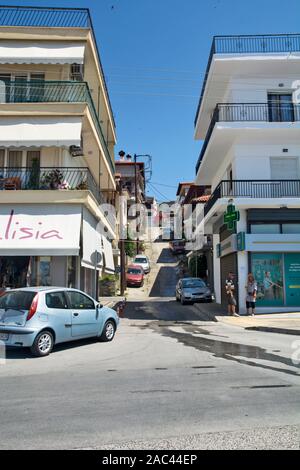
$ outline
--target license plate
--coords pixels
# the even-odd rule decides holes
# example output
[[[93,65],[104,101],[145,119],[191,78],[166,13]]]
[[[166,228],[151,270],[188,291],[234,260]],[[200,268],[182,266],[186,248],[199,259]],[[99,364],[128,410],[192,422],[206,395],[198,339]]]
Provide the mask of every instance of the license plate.
[[[9,337],[9,334],[5,333],[0,333],[0,341],[7,341]]]

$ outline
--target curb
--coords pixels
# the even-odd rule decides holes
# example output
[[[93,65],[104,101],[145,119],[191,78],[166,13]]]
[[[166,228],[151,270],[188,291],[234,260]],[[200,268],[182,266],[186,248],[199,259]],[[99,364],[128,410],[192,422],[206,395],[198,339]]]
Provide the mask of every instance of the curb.
[[[299,335],[300,337],[300,330],[287,329],[283,328],[272,327],[262,326],[256,326],[258,327],[252,326],[254,327],[246,327],[243,329],[250,331],[257,331],[274,333],[292,335]]]

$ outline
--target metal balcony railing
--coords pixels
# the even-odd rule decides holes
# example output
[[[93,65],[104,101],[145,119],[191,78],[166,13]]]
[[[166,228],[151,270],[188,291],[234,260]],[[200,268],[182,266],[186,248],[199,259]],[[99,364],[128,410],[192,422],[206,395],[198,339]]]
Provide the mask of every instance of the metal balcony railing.
[[[87,8],[69,8],[49,7],[15,6],[0,6],[0,26],[29,27],[58,28],[85,28],[90,30],[92,35],[97,54],[99,64],[100,72],[105,90],[110,109],[113,125],[115,126],[114,117],[105,77],[101,61],[95,34],[89,9]]]
[[[206,215],[214,205],[218,199],[223,198],[241,197],[258,199],[265,198],[269,199],[278,198],[300,197],[300,179],[296,180],[222,180],[214,190],[210,198],[204,207],[204,215]]]
[[[16,168],[8,167],[4,167],[0,168],[0,190],[85,190],[89,190],[94,196],[98,203],[104,203],[105,201],[96,182],[89,169],[84,167],[40,167],[32,166],[31,168],[27,167],[20,167]]]
[[[70,103],[86,102],[89,108],[92,118],[100,139],[107,160],[113,173],[114,173],[114,161],[110,155],[96,110],[87,82],[67,81],[54,81],[32,80],[15,81],[6,80],[0,76],[0,103],[55,103],[59,102]]]
[[[90,17],[88,9],[72,8],[61,8],[14,6],[2,6],[0,9],[0,26],[12,26],[35,27],[69,27],[90,28]]]
[[[215,36],[213,39],[201,93],[194,123],[196,125],[202,101],[211,64],[214,54],[244,54],[267,53],[285,53],[300,52],[300,33],[295,34],[263,35],[250,35],[228,36]]]
[[[198,171],[216,122],[291,122],[300,121],[300,105],[292,103],[287,103],[285,104],[274,102],[268,103],[234,103],[218,104],[215,109],[196,165],[196,175]]]

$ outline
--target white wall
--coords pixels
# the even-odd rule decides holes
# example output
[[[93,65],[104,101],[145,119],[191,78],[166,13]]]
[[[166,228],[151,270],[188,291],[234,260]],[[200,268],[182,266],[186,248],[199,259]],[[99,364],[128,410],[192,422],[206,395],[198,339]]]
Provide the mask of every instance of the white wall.
[[[233,160],[234,174],[233,179],[271,179],[271,169],[270,158],[286,158],[288,163],[288,159],[294,157],[298,157],[299,161],[299,170],[300,168],[300,145],[239,145],[234,147],[233,152],[234,155]],[[287,147],[289,151],[288,153],[282,153],[282,148]],[[295,179],[300,178],[300,174],[295,175]]]
[[[235,173],[234,162],[234,154],[233,149],[232,147],[226,155],[225,155],[221,165],[219,167],[216,173],[215,173],[211,183],[212,188],[212,192],[221,180],[226,180],[228,179],[227,170],[230,165],[232,165],[233,173],[233,178],[236,179]]]
[[[217,303],[221,303],[221,283],[220,264],[220,258],[217,257],[217,251],[216,246],[219,242],[220,239],[219,234],[213,234],[213,263],[214,283],[214,291]]]
[[[231,80],[224,96],[224,102],[233,103],[249,103],[253,102],[258,103],[267,103],[267,96],[268,92],[292,92],[294,101],[296,102],[300,102],[300,81],[295,79],[294,77],[284,77],[266,78],[251,78],[251,77],[235,79]],[[279,84],[285,85],[279,88]]]

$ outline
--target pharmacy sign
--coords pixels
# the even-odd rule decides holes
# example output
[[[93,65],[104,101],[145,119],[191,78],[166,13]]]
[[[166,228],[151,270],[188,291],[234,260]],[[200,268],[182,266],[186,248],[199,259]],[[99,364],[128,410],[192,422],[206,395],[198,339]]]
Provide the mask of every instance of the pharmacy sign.
[[[229,203],[227,207],[227,211],[224,214],[224,224],[228,225],[227,226],[227,229],[231,231],[236,231],[236,225],[237,223],[240,219],[240,212],[237,210],[236,210],[234,205],[230,202]]]

